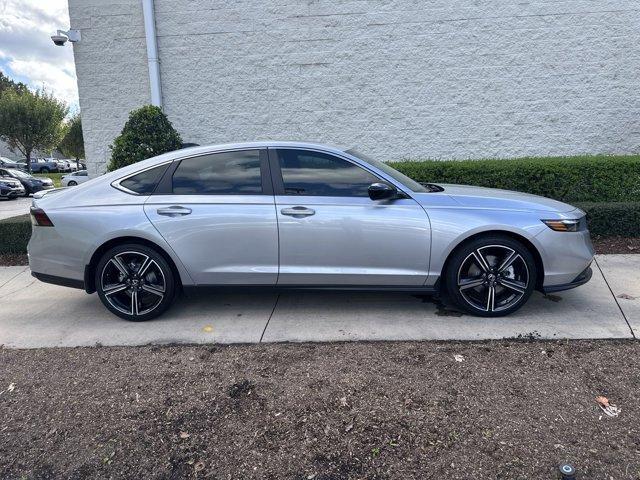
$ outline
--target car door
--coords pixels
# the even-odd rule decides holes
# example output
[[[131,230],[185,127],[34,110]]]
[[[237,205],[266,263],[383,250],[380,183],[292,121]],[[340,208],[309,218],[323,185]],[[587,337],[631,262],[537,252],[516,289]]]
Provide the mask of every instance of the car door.
[[[391,183],[348,159],[324,152],[305,149],[279,148],[269,150],[271,169],[273,176],[279,229],[280,261],[279,285],[294,285],[423,286],[428,274],[430,245],[430,227],[427,214],[417,202],[409,197],[376,201],[369,199],[367,187],[376,182]]]
[[[210,153],[176,161],[165,173],[158,187],[145,203],[144,210],[149,219],[177,254],[196,283],[200,285],[226,285],[231,284],[272,285],[276,283],[278,271],[278,239],[277,222],[266,150],[258,148]]]

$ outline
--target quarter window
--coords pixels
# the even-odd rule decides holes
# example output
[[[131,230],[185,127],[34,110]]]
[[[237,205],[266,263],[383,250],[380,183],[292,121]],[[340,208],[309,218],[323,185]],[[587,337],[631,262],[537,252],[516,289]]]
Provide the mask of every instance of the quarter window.
[[[120,181],[120,186],[139,194],[146,195],[151,195],[155,189],[163,174],[170,164],[165,164],[144,171]]]
[[[260,153],[258,149],[242,151],[215,153],[182,160],[173,175],[173,194],[232,195],[242,195],[261,194],[262,190]]]
[[[323,196],[348,197],[368,197],[368,188],[372,183],[381,182],[378,178],[357,165],[343,159],[324,153],[303,150],[287,149],[279,149],[277,154],[284,184],[285,195]]]

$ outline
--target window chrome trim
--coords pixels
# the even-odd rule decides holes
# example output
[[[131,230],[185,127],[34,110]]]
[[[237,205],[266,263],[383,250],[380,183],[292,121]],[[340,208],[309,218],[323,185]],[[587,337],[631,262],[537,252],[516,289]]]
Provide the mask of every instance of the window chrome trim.
[[[151,169],[159,167],[166,164],[179,163],[185,160],[221,153],[225,153],[237,151],[246,151],[250,150],[267,151],[269,147],[249,146],[251,147],[232,147],[218,150],[214,150],[193,155],[187,155],[174,158],[142,169],[112,181],[110,185],[114,188],[128,194],[138,196],[150,196],[150,194],[141,194],[133,191],[121,185],[122,182],[134,176]],[[262,161],[261,163],[261,178],[262,176]],[[264,195],[265,193],[260,194]]]

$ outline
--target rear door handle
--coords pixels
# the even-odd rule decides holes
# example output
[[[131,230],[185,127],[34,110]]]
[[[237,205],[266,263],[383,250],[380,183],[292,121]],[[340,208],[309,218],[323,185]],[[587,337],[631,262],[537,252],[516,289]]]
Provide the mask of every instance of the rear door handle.
[[[285,215],[300,218],[313,215],[315,214],[315,210],[306,207],[300,206],[289,208],[285,208],[281,210],[282,215]]]
[[[168,206],[170,207],[165,207],[157,209],[157,214],[165,216],[174,217],[188,215],[193,211],[189,208],[178,206]]]

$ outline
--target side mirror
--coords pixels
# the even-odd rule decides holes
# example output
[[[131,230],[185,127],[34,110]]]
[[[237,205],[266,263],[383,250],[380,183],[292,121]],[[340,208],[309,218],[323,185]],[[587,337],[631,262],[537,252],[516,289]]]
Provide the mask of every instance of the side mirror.
[[[374,183],[369,186],[368,191],[369,197],[373,200],[381,200],[394,198],[399,194],[396,188],[387,184],[383,183]]]

